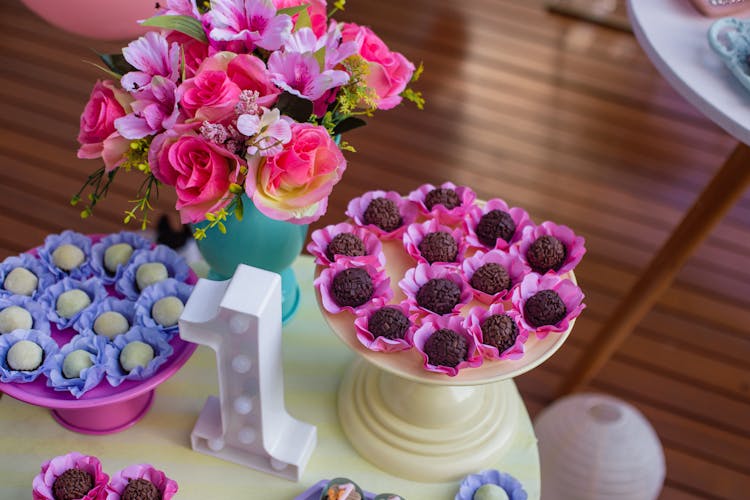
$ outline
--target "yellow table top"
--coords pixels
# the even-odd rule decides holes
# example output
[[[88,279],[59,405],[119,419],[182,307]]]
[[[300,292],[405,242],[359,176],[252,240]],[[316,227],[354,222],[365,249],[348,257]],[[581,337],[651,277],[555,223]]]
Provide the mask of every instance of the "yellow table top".
[[[72,451],[95,455],[101,459],[105,471],[111,475],[125,466],[136,463],[151,463],[179,483],[178,499],[269,499],[290,500],[320,480],[341,476],[351,478],[364,489],[375,493],[393,492],[412,500],[451,500],[458,489],[458,482],[428,484],[411,482],[384,473],[358,455],[348,442],[339,425],[336,407],[336,395],[340,379],[354,356],[329,330],[319,311],[312,291],[313,263],[311,257],[301,256],[293,266],[303,292],[298,315],[284,328],[284,367],[286,404],[290,415],[318,426],[318,444],[300,482],[296,483],[194,452],[190,449],[190,433],[208,395],[218,395],[214,352],[202,346],[176,375],[157,388],[154,405],[145,417],[133,427],[123,432],[104,436],[88,436],[66,430],[53,420],[48,410],[32,406],[5,396],[0,399],[0,451],[0,498],[7,500],[31,498],[31,483],[42,462],[52,457]],[[513,454],[486,466],[510,473],[522,482],[531,500],[539,499],[540,477],[536,441],[530,421],[526,418],[516,436]]]

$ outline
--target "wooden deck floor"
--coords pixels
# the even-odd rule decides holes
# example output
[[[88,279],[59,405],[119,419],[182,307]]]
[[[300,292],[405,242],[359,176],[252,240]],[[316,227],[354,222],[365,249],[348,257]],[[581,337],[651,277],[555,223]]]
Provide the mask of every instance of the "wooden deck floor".
[[[566,347],[541,367],[516,380],[532,414],[549,404],[563,376],[569,371],[614,306],[732,148],[735,142],[686,103],[655,71],[632,36],[545,13],[542,0],[412,0],[352,0],[344,17],[372,26],[394,48],[426,64],[421,86],[428,102],[424,113],[407,106],[377,116],[368,127],[352,132],[347,139],[360,151],[349,155],[349,168],[330,200],[329,213],[317,226],[341,220],[347,200],[369,189],[382,188],[408,192],[422,183],[448,180],[473,186],[482,198],[497,196],[528,209],[536,221],[551,219],[570,226],[586,237],[589,252],[577,272],[588,306]],[[590,387],[633,402],[651,421],[665,446],[668,472],[662,499],[747,498],[750,486],[750,198],[748,192],[688,263],[674,284]],[[25,10],[18,0],[3,0],[0,11],[0,258],[39,244],[46,234],[72,228],[90,233],[121,230],[120,219],[138,180],[123,178],[93,218],[83,221],[67,201],[96,163],[75,159],[78,117],[98,73],[81,61],[92,58],[89,47],[105,52],[120,45],[85,40],[51,28]],[[159,206],[168,212],[174,198],[168,193]]]

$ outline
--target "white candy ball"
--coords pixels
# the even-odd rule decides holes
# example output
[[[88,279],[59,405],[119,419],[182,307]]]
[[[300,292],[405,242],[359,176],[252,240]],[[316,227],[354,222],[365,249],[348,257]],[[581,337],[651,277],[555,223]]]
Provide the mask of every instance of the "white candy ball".
[[[3,334],[9,333],[16,329],[32,329],[33,321],[31,314],[25,309],[21,307],[13,305],[6,308],[0,311],[0,333]]]
[[[133,341],[126,345],[122,350],[119,358],[120,364],[125,372],[129,372],[139,366],[146,367],[150,361],[154,359],[154,350],[150,345],[140,341]]]
[[[152,263],[147,263],[140,265],[136,272],[136,281],[139,289],[142,290],[151,285],[169,278],[167,269],[161,262],[154,262]]]
[[[65,271],[70,271],[81,265],[85,259],[85,253],[78,247],[71,244],[62,244],[53,251],[52,256],[53,262],[56,266]]]
[[[8,273],[3,284],[4,288],[12,293],[19,295],[31,296],[37,288],[38,282],[38,277],[33,273],[27,269],[22,267],[17,267]]]
[[[7,364],[12,370],[23,371],[32,371],[36,369],[41,365],[43,358],[43,351],[41,347],[33,341],[26,340],[22,340],[15,343],[7,352]]]
[[[88,295],[83,291],[79,289],[74,289],[62,293],[58,296],[56,304],[56,311],[59,316],[63,318],[70,318],[91,304],[91,301]]]
[[[93,329],[96,334],[105,336],[111,339],[116,336],[127,332],[130,326],[126,317],[120,313],[115,311],[107,311],[98,316],[94,322]]]
[[[153,319],[162,326],[167,327],[176,325],[180,316],[183,312],[184,306],[183,302],[178,298],[174,296],[169,296],[161,299],[154,303],[151,311]]]
[[[104,265],[107,271],[113,274],[116,273],[118,265],[124,265],[128,262],[134,251],[133,247],[127,243],[118,243],[107,248],[104,255]]]
[[[508,500],[509,498],[507,494],[503,488],[497,485],[493,484],[485,484],[476,490],[473,496],[473,500]]]
[[[70,379],[75,378],[79,378],[82,371],[87,368],[93,366],[92,354],[87,351],[82,349],[78,349],[71,352],[66,356],[63,362],[62,372],[65,378]]]

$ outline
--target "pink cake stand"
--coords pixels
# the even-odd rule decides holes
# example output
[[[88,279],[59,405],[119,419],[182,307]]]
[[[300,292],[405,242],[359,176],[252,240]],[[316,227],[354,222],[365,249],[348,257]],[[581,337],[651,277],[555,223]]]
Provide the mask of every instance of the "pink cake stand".
[[[105,379],[96,387],[77,399],[67,391],[56,391],[46,385],[47,377],[41,376],[32,383],[0,383],[0,391],[16,399],[34,405],[50,409],[53,418],[61,425],[70,430],[84,434],[101,435],[119,432],[130,427],[144,417],[153,402],[155,388],[173,375],[186,363],[198,345],[183,340],[176,333],[169,343],[175,350],[165,364],[151,377],[142,381],[126,381],[117,387],[110,386]],[[51,336],[61,346],[68,342],[76,333],[72,328],[61,331],[51,324]],[[188,282],[193,284],[197,281],[197,277],[191,272]],[[102,235],[91,236],[93,242],[100,240]],[[36,249],[29,251],[36,256]],[[111,294],[113,288],[107,287]]]

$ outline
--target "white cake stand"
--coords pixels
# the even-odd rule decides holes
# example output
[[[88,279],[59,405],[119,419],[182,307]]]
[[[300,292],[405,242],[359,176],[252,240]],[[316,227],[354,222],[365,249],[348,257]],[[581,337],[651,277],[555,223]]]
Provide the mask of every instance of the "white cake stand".
[[[332,330],[358,357],[347,370],[339,388],[338,405],[340,423],[351,444],[362,456],[386,472],[412,481],[437,482],[459,479],[467,474],[488,468],[488,464],[496,464],[511,450],[516,429],[528,427],[528,414],[512,379],[540,365],[561,347],[571,332],[574,321],[564,333],[552,333],[540,341],[532,333],[525,346],[526,352],[521,360],[485,361],[479,368],[462,369],[456,377],[425,371],[420,354],[414,349],[393,353],[371,352],[357,340],[351,313],[330,314],[321,307],[323,315]],[[403,252],[400,241],[383,242],[395,304],[405,298],[397,283],[415,262]],[[461,311],[467,311],[477,303],[472,302]],[[324,269],[318,265],[316,276]],[[321,295],[316,291],[319,304]],[[571,272],[569,278],[576,281]]]

